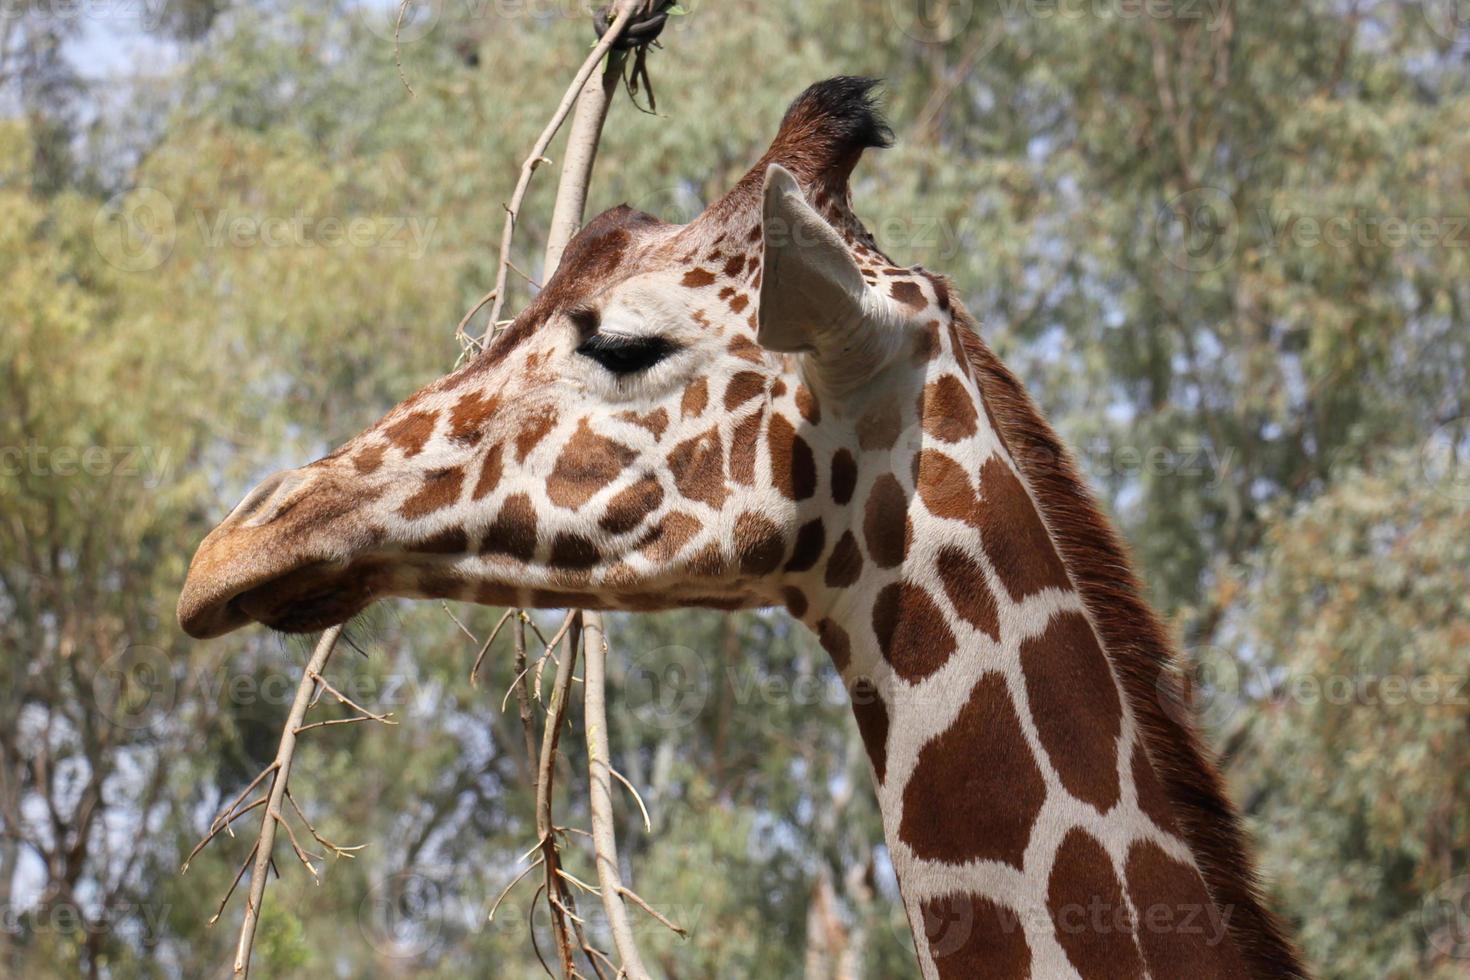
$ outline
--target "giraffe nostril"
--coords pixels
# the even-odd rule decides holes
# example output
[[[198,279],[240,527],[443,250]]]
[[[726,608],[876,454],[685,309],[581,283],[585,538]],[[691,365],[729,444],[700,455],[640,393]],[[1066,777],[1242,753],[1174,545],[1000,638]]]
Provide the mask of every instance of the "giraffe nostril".
[[[284,506],[293,493],[308,477],[300,469],[276,472],[261,482],[235,507],[227,521],[243,527],[253,527],[268,523],[282,513]]]

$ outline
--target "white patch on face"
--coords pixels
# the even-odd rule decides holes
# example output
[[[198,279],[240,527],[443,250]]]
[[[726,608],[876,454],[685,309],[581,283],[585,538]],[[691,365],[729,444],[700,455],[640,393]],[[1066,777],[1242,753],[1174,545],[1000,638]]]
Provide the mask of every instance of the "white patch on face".
[[[668,281],[668,273],[649,273],[616,285],[596,306],[600,320],[598,333],[631,338],[660,337],[677,349],[644,371],[620,376],[574,350],[582,339],[570,320],[564,325],[567,341],[565,380],[591,399],[617,405],[620,409],[660,400],[709,370],[710,359],[721,354],[720,337],[694,320],[690,291]]]

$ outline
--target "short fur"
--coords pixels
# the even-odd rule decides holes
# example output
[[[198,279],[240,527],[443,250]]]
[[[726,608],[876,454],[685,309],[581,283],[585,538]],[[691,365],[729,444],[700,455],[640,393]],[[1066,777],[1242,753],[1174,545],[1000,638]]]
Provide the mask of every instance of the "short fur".
[[[974,321],[957,308],[965,354],[975,370],[984,399],[1014,460],[1028,481],[1073,582],[1081,594],[1133,710],[1149,756],[1217,906],[1231,910],[1228,929],[1254,975],[1263,979],[1309,977],[1279,918],[1262,901],[1258,878],[1236,811],[1194,728],[1172,718],[1161,703],[1171,693],[1182,704],[1171,669],[1175,656],[1166,630],[1146,603],[1123,544],[1079,476],[1070,455],[1016,378],[976,334]]]

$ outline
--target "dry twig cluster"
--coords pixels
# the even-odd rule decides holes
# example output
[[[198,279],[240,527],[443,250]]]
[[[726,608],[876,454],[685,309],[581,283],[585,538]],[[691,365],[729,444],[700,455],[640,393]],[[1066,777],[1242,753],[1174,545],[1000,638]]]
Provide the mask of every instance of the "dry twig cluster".
[[[534,791],[538,840],[522,859],[532,861],[504,889],[490,908],[491,919],[517,884],[541,871],[532,909],[543,897],[549,910],[559,969],[564,978],[582,977],[577,954],[598,978],[647,978],[627,909],[629,901],[682,937],[686,933],[623,883],[615,837],[611,783],[616,778],[632,796],[649,828],[648,812],[634,785],[611,765],[605,697],[607,640],[601,614],[571,610],[550,640],[543,636],[536,622],[522,609],[507,610],[482,642],[445,604],[445,612],[479,648],[469,673],[472,685],[492,645],[507,625],[511,625],[514,677],[500,706],[503,713],[515,694]],[[324,674],[343,629],[340,625],[324,632],[310,657],[282,731],[276,756],[215,818],[180,870],[186,872],[194,857],[223,833],[233,838],[235,822],[263,806],[258,836],[209,923],[217,922],[248,869],[252,872],[232,974],[247,976],[269,874],[275,869],[273,852],[278,828],[284,828],[293,853],[318,882],[316,861],[324,858],[304,847],[291,818],[332,857],[352,857],[364,845],[340,846],[320,835],[288,789],[298,734],[316,728],[368,721],[393,725],[392,715],[376,713],[348,698]],[[549,233],[544,264],[548,277],[582,219],[586,192],[603,123],[626,56],[612,46],[636,13],[658,6],[645,0],[619,0],[611,25],[582,64],[525,161],[506,211],[494,286],[460,321],[455,332],[463,358],[483,349],[500,325],[510,271],[537,285],[511,262],[511,243],[530,180],[567,117],[575,110]],[[557,824],[554,814],[556,760],[579,655],[585,657],[583,678],[591,831]],[[600,898],[618,962],[591,942],[575,899],[578,892]],[[567,870],[564,848],[572,834],[592,842],[596,886]],[[325,694],[352,712],[348,717],[305,723],[305,715]],[[466,327],[487,304],[492,307],[483,335],[472,338]],[[534,662],[528,660],[527,628],[543,647]],[[543,698],[545,666],[556,665],[550,697]],[[539,739],[536,732],[537,705],[543,709]],[[398,24],[411,1],[401,0]],[[536,946],[537,956],[551,975],[551,968]],[[592,73],[606,59],[600,80]]]

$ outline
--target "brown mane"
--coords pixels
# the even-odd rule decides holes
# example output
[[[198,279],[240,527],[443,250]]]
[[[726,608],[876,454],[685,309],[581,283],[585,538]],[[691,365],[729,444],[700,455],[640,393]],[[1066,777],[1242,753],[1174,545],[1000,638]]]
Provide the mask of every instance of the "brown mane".
[[[961,342],[997,431],[1032,490],[1066,566],[1091,615],[1136,718],[1149,757],[1217,907],[1229,911],[1228,928],[1253,976],[1264,978],[1304,978],[1308,976],[1279,918],[1262,901],[1257,873],[1246,846],[1237,810],[1225,794],[1222,777],[1210,760],[1195,729],[1164,706],[1186,704],[1179,683],[1170,669],[1175,657],[1167,631],[1145,601],[1124,545],[1078,474],[1070,455],[1017,379],[978,336],[973,320],[957,307]]]

